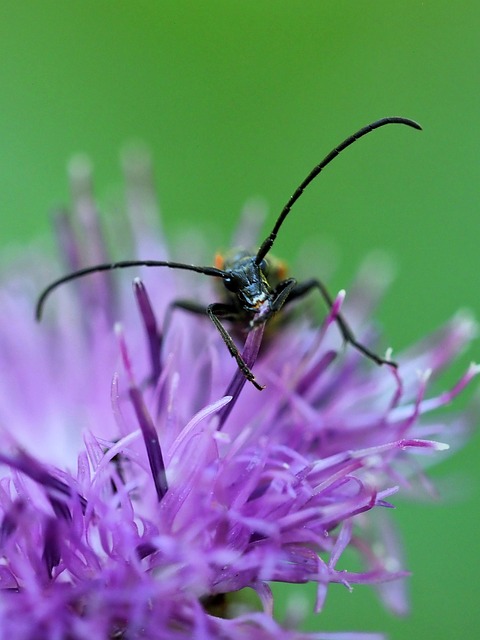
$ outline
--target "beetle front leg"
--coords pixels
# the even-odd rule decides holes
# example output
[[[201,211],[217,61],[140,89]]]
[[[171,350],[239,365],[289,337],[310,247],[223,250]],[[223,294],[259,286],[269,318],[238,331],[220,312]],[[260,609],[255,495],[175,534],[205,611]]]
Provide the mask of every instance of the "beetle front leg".
[[[293,278],[289,278],[279,283],[273,292],[273,296],[271,306],[272,315],[278,312],[283,306],[290,297],[292,293],[298,285],[296,280]]]
[[[268,308],[266,311],[256,317],[251,323],[252,326],[257,326],[265,322],[278,312],[283,306],[297,285],[297,281],[293,278],[289,278],[280,282],[272,293]]]
[[[207,307],[206,312],[208,316],[212,321],[219,332],[231,355],[235,359],[240,370],[247,380],[251,382],[259,391],[265,388],[257,382],[253,373],[244,360],[230,335],[221,323],[219,318],[234,319],[235,315],[235,308],[229,305],[218,303],[213,303]]]

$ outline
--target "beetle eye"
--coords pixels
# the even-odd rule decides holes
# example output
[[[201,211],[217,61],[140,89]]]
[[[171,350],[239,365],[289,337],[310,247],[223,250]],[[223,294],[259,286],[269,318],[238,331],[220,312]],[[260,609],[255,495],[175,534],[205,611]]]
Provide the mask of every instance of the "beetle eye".
[[[225,287],[230,291],[234,292],[238,291],[238,285],[234,278],[230,277],[232,276],[228,276],[223,279],[223,280]]]
[[[266,259],[262,259],[262,260],[259,265],[260,269],[264,274],[265,275],[267,275],[268,271],[269,265]]]

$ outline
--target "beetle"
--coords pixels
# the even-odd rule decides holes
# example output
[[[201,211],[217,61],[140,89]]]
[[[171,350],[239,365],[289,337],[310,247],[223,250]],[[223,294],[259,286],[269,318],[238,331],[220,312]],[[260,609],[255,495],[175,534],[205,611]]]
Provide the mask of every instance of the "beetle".
[[[52,291],[63,284],[93,273],[131,267],[163,267],[190,271],[221,279],[226,290],[225,300],[204,306],[192,301],[179,300],[172,303],[172,307],[180,308],[196,314],[207,315],[213,323],[245,378],[261,391],[264,387],[258,383],[233,340],[221,321],[225,320],[237,323],[249,330],[258,325],[265,323],[282,309],[284,305],[303,297],[311,291],[317,289],[329,307],[333,306],[333,300],[324,284],[317,277],[300,282],[284,273],[283,264],[267,258],[282,225],[295,203],[301,196],[306,188],[334,158],[353,143],[374,130],[389,124],[402,124],[421,131],[421,125],[410,119],[396,116],[382,118],[362,128],[347,138],[314,167],[293,193],[283,208],[271,231],[254,254],[243,249],[226,256],[218,255],[213,267],[168,261],[150,260],[128,260],[94,265],[70,273],[54,281],[43,290],[38,299],[36,307],[36,318],[40,321],[45,301]],[[386,364],[396,367],[397,363],[379,356],[357,340],[341,314],[336,314],[336,322],[344,340],[378,365]]]

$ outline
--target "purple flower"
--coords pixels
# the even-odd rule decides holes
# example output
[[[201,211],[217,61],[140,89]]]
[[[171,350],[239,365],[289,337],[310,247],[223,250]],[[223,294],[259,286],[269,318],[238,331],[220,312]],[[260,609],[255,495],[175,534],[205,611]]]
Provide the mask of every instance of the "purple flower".
[[[164,317],[172,301],[179,298],[210,302],[222,295],[210,278],[167,270],[139,270],[141,279],[125,274],[98,274],[64,287],[49,302],[45,320],[38,326],[33,319],[34,300],[42,285],[59,272],[42,255],[34,255],[6,274],[1,290],[0,347],[0,418],[4,444],[0,453],[0,625],[5,637],[17,639],[147,638],[152,640],[273,638],[376,639],[378,634],[303,634],[273,621],[270,581],[318,584],[316,610],[321,611],[330,583],[374,585],[389,608],[401,614],[407,609],[401,553],[387,514],[395,492],[432,491],[423,469],[451,444],[459,444],[470,429],[470,414],[440,413],[479,371],[472,364],[452,390],[432,396],[429,385],[468,344],[476,331],[472,320],[459,315],[430,338],[398,357],[400,367],[376,366],[352,348],[343,345],[334,319],[341,309],[362,340],[373,346],[379,341],[369,318],[383,287],[370,269],[365,270],[346,298],[339,293],[332,308],[319,324],[305,310],[249,332],[242,354],[266,389],[260,392],[247,383],[209,320],[175,310],[165,331]],[[58,215],[56,225],[65,270],[108,259],[91,192],[88,172],[80,163],[73,170],[74,216]],[[132,251],[145,258],[167,259],[167,249],[155,222],[155,203],[142,163],[128,166],[129,231],[120,240],[134,243]],[[236,605],[235,593],[249,586],[258,594],[261,612]],[[345,548],[356,550],[364,570],[354,572],[341,562]],[[243,242],[255,244],[255,222],[246,220],[241,231]],[[188,262],[198,258],[190,244]]]

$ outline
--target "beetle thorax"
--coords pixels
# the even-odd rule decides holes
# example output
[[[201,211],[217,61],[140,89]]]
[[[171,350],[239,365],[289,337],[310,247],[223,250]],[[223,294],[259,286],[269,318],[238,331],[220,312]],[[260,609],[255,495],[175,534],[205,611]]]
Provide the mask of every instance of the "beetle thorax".
[[[240,254],[230,263],[224,283],[227,289],[234,294],[243,310],[251,312],[257,311],[262,304],[272,296],[272,290],[264,273],[261,267],[255,263],[255,257],[248,254]]]

